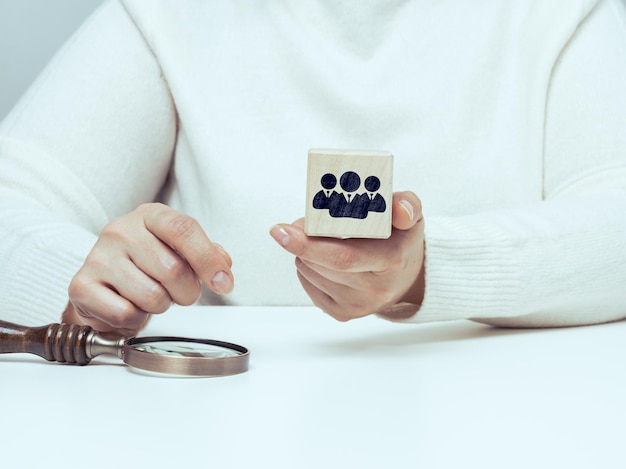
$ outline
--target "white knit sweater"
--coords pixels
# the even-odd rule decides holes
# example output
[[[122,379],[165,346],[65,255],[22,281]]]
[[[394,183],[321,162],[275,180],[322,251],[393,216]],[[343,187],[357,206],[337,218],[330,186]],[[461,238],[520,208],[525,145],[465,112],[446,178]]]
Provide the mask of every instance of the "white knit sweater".
[[[221,299],[206,293],[203,302],[237,304],[311,304],[297,281],[293,259],[268,236],[270,226],[304,216],[307,149],[313,147],[383,149],[395,155],[394,190],[413,190],[423,201],[426,231],[426,296],[412,322],[473,318],[510,326],[552,326],[597,323],[626,317],[626,14],[619,0],[487,0],[478,2],[387,0],[348,2],[301,0],[263,3],[255,0],[181,1],[109,0],[68,42],[0,127],[0,317],[32,325],[58,320],[67,300],[67,287],[106,222],[130,211],[143,202],[158,199],[198,219],[211,239],[225,246],[234,260],[235,292]]]

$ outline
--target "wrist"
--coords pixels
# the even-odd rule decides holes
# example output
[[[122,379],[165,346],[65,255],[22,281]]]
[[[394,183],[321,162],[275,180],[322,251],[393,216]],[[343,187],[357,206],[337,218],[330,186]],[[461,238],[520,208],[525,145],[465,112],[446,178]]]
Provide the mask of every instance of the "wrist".
[[[425,293],[425,280],[424,267],[422,263],[422,266],[416,278],[416,279],[407,292],[397,303],[390,307],[377,313],[377,315],[383,318],[394,321],[400,321],[409,319],[415,315],[419,310],[423,301]]]

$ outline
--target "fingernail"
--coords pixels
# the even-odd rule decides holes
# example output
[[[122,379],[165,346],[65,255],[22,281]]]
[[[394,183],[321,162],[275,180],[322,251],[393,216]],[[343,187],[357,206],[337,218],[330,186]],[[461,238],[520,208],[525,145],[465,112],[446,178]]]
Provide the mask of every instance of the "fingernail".
[[[288,233],[287,233],[285,229],[277,225],[276,225],[271,228],[270,233],[273,238],[280,244],[284,247],[288,245],[290,241],[290,237]]]
[[[414,210],[412,205],[409,201],[405,200],[402,200],[398,203],[400,203],[401,207],[405,210],[411,221],[413,220],[414,216]]]
[[[214,291],[219,294],[223,294],[228,293],[232,290],[233,285],[230,276],[223,271],[220,271],[214,275],[211,281],[211,286]]]

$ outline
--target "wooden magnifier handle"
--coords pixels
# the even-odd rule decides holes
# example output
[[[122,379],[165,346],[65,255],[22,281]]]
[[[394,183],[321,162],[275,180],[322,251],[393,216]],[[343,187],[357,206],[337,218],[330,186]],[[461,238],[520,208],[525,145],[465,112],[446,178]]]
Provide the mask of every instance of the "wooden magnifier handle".
[[[49,361],[80,365],[88,364],[94,356],[89,350],[95,331],[89,326],[81,326],[73,324],[60,324],[56,323],[40,327],[27,327],[3,321],[0,321],[0,353],[28,353],[37,355]]]

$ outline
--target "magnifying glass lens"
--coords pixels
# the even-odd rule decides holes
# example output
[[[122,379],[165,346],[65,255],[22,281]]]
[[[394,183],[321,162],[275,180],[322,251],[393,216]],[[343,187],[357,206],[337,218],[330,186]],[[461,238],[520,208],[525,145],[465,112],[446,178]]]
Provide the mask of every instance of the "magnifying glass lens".
[[[209,358],[223,358],[241,355],[241,353],[232,349],[204,343],[194,343],[175,341],[157,341],[131,345],[134,350],[165,356]]]

